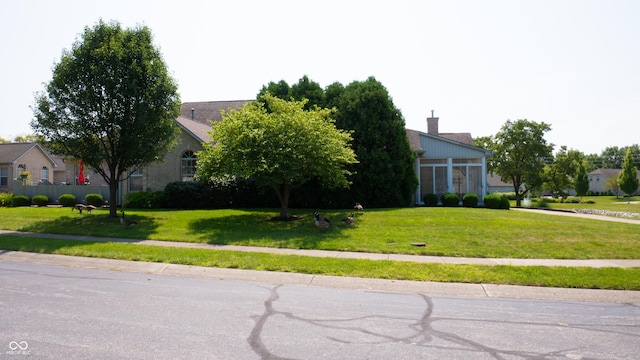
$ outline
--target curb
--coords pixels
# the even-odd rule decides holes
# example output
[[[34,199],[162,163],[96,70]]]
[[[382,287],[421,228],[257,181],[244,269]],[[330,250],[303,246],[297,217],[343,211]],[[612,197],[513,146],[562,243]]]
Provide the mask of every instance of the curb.
[[[151,263],[121,260],[78,257],[63,255],[31,253],[0,250],[0,261],[21,262],[58,266],[68,266],[81,268],[175,276],[182,276],[229,281],[247,281],[276,284],[351,289],[370,291],[413,293],[422,293],[432,295],[489,298],[508,298],[538,300],[577,301],[617,303],[625,303],[640,306],[640,291],[583,289],[549,288],[505,285],[427,282],[313,275],[305,274],[248,270],[214,268],[160,263]]]

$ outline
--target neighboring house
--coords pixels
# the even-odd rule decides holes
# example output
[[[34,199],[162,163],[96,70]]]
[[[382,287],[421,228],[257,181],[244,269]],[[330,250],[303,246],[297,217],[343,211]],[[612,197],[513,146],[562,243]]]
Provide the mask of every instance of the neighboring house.
[[[2,143],[0,146],[0,192],[8,193],[13,192],[14,182],[19,180],[26,185],[33,185],[41,183],[50,184],[54,182],[56,168],[58,168],[60,163],[45,150],[42,146],[37,143]]]
[[[176,120],[177,124],[181,130],[177,146],[165,155],[164,161],[151,164],[131,175],[121,187],[121,201],[127,193],[146,190],[159,191],[164,189],[167,184],[178,181],[193,181],[196,169],[197,158],[196,153],[204,148],[202,144],[211,141],[209,134],[212,122],[222,121],[221,112],[231,109],[238,109],[252,100],[238,100],[233,101],[187,102],[182,104],[182,113]]]
[[[423,198],[425,194],[433,193],[440,197],[446,193],[455,193],[461,197],[467,193],[477,194],[481,202],[484,195],[488,193],[487,172],[486,158],[491,155],[491,151],[474,146],[471,134],[467,133],[440,133],[438,126],[439,118],[433,116],[427,119],[427,133],[414,130],[406,130],[410,145],[416,157],[415,164],[415,170],[418,175],[419,185],[415,194],[415,204],[424,204]]]
[[[514,188],[512,183],[507,183],[503,181],[499,175],[489,173],[487,176],[488,192],[489,194],[498,193],[514,193]]]
[[[593,171],[588,174],[589,180],[589,191],[599,193],[606,192],[612,190],[606,186],[607,181],[611,178],[617,179],[622,169],[616,169],[604,168],[602,169],[598,169]],[[640,179],[640,170],[638,170],[637,175],[638,179]],[[634,195],[639,194],[640,190],[634,193]],[[619,192],[621,195],[622,193],[620,190]]]
[[[73,193],[81,202],[87,193],[98,193],[108,197],[108,189],[103,186],[104,182],[101,176],[85,168],[85,185],[75,188],[64,186],[76,184],[80,170],[78,162],[75,160],[53,155],[38,143],[2,143],[0,147],[0,193],[12,193],[16,195],[26,195],[31,198],[35,195],[47,195],[52,202],[56,201],[62,193]]]

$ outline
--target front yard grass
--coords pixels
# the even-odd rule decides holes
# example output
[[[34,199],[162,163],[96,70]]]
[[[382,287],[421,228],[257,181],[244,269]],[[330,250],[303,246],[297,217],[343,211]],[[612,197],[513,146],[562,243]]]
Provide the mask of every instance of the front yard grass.
[[[332,220],[332,226],[325,231],[315,228],[312,219],[312,210],[292,210],[290,214],[300,216],[300,220],[289,222],[267,221],[278,212],[272,209],[214,210],[127,210],[127,217],[139,221],[138,225],[126,228],[117,219],[109,218],[107,210],[97,210],[90,214],[80,214],[67,208],[0,208],[0,228],[10,230],[123,238],[271,247],[474,257],[584,259],[640,259],[640,224],[629,224],[518,211],[440,207],[436,208],[372,209],[356,217],[356,226],[347,227],[339,220],[351,212],[334,210],[321,212]],[[0,249],[141,261],[146,261],[231,268],[406,280],[506,284],[536,286],[640,290],[640,269],[493,266],[427,264],[404,262],[325,258],[139,245],[0,235]],[[426,243],[424,247],[411,246],[420,242]]]
[[[640,224],[628,224],[509,210],[495,210],[476,208],[435,208],[419,207],[399,209],[373,209],[356,216],[356,225],[349,227],[339,221],[351,211],[327,211],[321,213],[332,220],[332,226],[324,231],[314,227],[312,210],[292,210],[290,214],[300,216],[300,220],[288,222],[267,221],[278,212],[272,209],[236,210],[127,210],[127,217],[139,221],[138,225],[127,228],[120,225],[118,220],[107,216],[107,210],[95,211],[91,214],[80,214],[67,208],[0,208],[0,229],[52,233],[217,244],[327,250],[465,257],[498,258],[610,259],[640,259]],[[426,243],[425,247],[415,247],[411,243]]]

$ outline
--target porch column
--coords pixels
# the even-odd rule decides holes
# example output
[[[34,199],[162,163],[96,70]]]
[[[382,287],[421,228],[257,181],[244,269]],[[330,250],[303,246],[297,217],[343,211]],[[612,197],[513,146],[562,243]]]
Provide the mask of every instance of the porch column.
[[[452,194],[453,190],[453,159],[448,157],[447,162],[447,192]]]
[[[415,193],[415,203],[418,204],[422,205],[423,203],[422,197],[421,194],[421,180],[420,163],[420,159],[416,154],[414,162],[414,166],[418,181],[418,184]]]
[[[478,196],[480,197],[479,202],[481,204],[483,204],[483,199],[486,194],[487,194],[488,190],[487,177],[486,156],[482,156],[482,194]]]

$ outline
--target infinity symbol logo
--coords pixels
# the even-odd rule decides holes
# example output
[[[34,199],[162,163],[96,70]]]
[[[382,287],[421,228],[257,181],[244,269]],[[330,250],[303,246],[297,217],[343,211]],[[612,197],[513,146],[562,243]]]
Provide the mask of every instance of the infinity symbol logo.
[[[17,342],[15,341],[11,341],[9,345],[10,349],[12,350],[16,350],[18,349],[23,350],[23,351],[27,349],[29,345],[28,344],[26,341]]]

